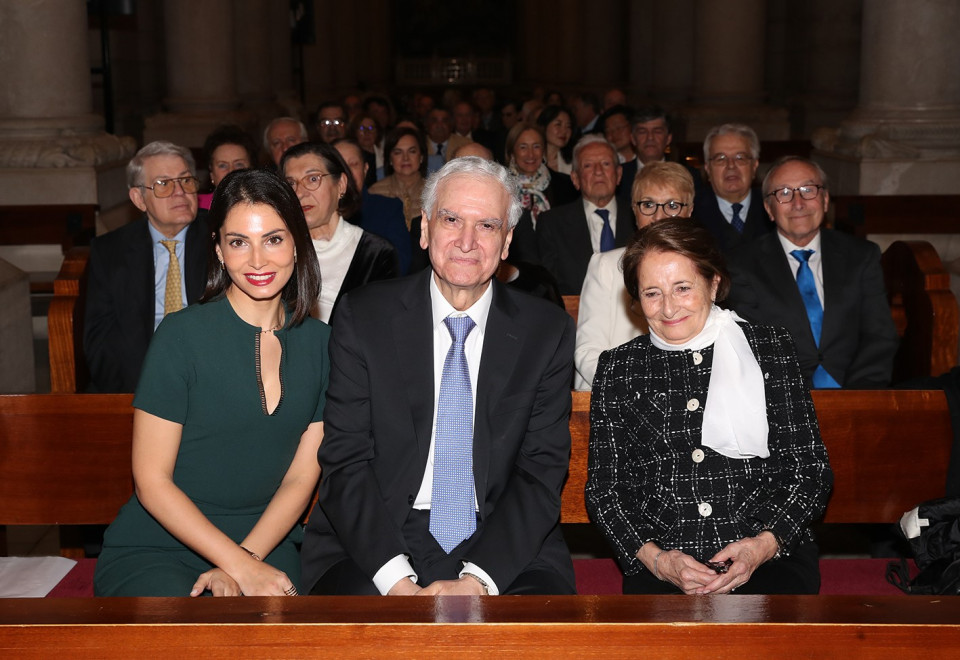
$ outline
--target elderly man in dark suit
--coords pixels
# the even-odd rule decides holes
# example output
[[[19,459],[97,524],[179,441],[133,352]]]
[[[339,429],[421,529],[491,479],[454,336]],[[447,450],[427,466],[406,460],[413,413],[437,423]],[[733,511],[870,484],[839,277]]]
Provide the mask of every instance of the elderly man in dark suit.
[[[830,202],[826,177],[821,168],[809,159],[788,156],[775,163],[763,181],[764,203],[778,230],[728,253],[727,260],[733,283],[727,303],[747,320],[788,328],[796,344],[801,370],[808,383],[814,387],[868,388],[889,386],[898,339],[889,308],[881,272],[879,248],[871,242],[821,227]]]
[[[586,135],[574,147],[571,178],[574,185],[581,193],[581,199],[553,208],[540,216],[536,226],[536,240],[541,263],[557,280],[562,295],[579,295],[590,259],[594,253],[603,252],[625,245],[636,229],[628,197],[617,197],[616,192],[621,176],[621,168],[615,148],[600,135]]]
[[[753,185],[759,163],[759,140],[752,128],[741,124],[725,124],[711,128],[704,141],[704,164],[710,186],[700,188],[694,202],[695,212],[694,217],[714,235],[722,251],[748,242],[771,231],[772,226],[768,221],[759,189]]]
[[[336,318],[330,346],[331,370],[325,415],[325,439],[317,455],[323,471],[318,503],[311,515],[302,549],[303,585],[313,594],[455,594],[574,593],[572,563],[559,529],[560,493],[571,447],[567,420],[575,327],[557,306],[508,289],[493,278],[501,259],[505,257],[521,210],[516,183],[503,167],[476,157],[454,159],[429,179],[424,191],[421,244],[429,249],[431,268],[404,279],[375,283],[346,295]]]
[[[138,220],[95,239],[91,245],[86,313],[84,331],[84,350],[91,378],[92,389],[102,392],[131,392],[135,390],[146,351],[154,331],[165,314],[193,303],[202,295],[206,279],[209,250],[209,234],[202,209],[198,211],[196,167],[189,149],[167,142],[152,142],[141,149],[126,167],[130,200],[144,214]]]

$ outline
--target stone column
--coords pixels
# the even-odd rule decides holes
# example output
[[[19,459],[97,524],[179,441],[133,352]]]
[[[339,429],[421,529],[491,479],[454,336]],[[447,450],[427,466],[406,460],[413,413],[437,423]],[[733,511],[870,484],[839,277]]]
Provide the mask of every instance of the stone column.
[[[695,64],[695,55],[697,51],[695,24],[692,19],[695,14],[695,0],[654,0],[651,14],[643,31],[644,38],[652,40],[652,96],[657,102],[667,105],[688,101],[693,91]]]
[[[167,0],[163,3],[167,93],[163,101],[166,112],[146,118],[143,141],[166,140],[189,147],[200,148],[207,134],[220,123],[231,123],[243,126],[251,124],[251,116],[238,111],[240,101],[237,93],[234,25],[234,4],[229,0],[207,0],[198,3],[192,0]]]
[[[762,140],[783,140],[790,137],[787,110],[765,105],[764,81],[766,13],[766,0],[726,0],[722,3],[711,0],[696,0],[696,31],[695,80],[694,104],[684,110],[688,142],[701,140],[713,125],[733,121],[747,124],[754,128]]]
[[[863,4],[863,18],[859,105],[837,131],[821,131],[814,139],[818,159],[831,177],[831,190],[836,194],[939,194],[956,193],[960,170],[960,53],[956,46],[956,36],[960,30],[960,4],[949,0],[873,0]]]
[[[235,45],[235,68],[236,90],[241,102],[241,107],[257,116],[262,124],[283,113],[275,100],[276,96],[273,61],[273,35],[270,29],[278,4],[270,0],[237,0],[234,5]],[[286,86],[289,86],[290,73],[289,68],[289,30],[282,34],[281,45],[285,45],[286,65]],[[280,12],[281,26],[287,22],[286,12]]]
[[[92,102],[87,15],[84,3],[67,0],[35,0],[31,2],[8,2],[0,4],[0,171],[0,205],[68,204],[99,204],[101,213],[127,199],[122,169],[135,150],[134,140],[106,134],[103,130],[103,118],[92,113]],[[54,272],[59,268],[59,261],[51,265]]]

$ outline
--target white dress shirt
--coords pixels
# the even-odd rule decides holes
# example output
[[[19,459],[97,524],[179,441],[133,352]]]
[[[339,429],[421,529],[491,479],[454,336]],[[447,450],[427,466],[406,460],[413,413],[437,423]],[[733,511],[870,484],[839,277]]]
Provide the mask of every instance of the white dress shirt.
[[[717,200],[720,212],[728,224],[732,224],[733,212],[732,203],[727,201],[717,195]],[[752,191],[750,191],[746,197],[739,202],[743,207],[740,212],[740,217],[745,224],[752,200]]]
[[[362,228],[347,222],[341,216],[333,235],[329,240],[317,239],[312,240],[319,262],[321,273],[321,287],[319,301],[319,317],[322,322],[327,323],[347,272],[352,261],[363,232]]]
[[[473,399],[474,415],[476,408],[476,392],[486,324],[492,300],[492,286],[488,286],[486,290],[472,306],[463,312],[454,309],[441,293],[434,276],[429,278],[432,310],[434,383],[434,414],[427,462],[421,485],[413,505],[414,509],[429,510],[431,506],[436,432],[437,409],[444,362],[453,340],[444,321],[449,316],[469,316],[476,325],[464,341],[464,353],[467,361]],[[398,555],[381,567],[372,579],[376,587],[384,595],[401,579],[408,577],[416,582],[417,576],[406,555]],[[490,594],[496,595],[500,592],[491,577],[479,567],[467,561],[461,572],[475,574],[487,584]]]

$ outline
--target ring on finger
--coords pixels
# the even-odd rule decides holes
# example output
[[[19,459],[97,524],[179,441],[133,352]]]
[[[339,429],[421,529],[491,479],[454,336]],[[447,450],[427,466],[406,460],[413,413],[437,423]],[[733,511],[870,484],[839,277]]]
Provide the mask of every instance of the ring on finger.
[[[289,588],[284,591],[284,594],[288,596],[296,596],[298,595],[298,591],[294,584],[289,587]]]

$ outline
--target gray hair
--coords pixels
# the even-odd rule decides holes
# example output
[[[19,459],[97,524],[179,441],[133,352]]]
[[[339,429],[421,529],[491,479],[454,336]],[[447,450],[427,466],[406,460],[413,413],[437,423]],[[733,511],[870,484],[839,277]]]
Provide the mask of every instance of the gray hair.
[[[573,149],[572,162],[572,171],[577,172],[579,169],[579,154],[585,147],[591,144],[601,144],[607,147],[612,153],[615,164],[620,168],[620,164],[616,148],[600,134],[592,133],[584,136],[577,142]]]
[[[746,139],[749,145],[751,157],[755,160],[759,160],[760,148],[760,143],[757,135],[751,127],[743,124],[729,123],[712,127],[704,139],[703,147],[704,159],[705,164],[709,161],[710,155],[709,151],[712,140],[718,136],[731,134],[738,135]]]
[[[772,165],[762,181],[762,191],[764,199],[771,192],[770,187],[774,174],[783,166],[789,163],[794,162],[802,163],[814,169],[819,178],[819,182],[825,190],[828,189],[828,179],[826,174],[819,164],[809,158],[793,155],[788,155],[780,158]]]
[[[456,176],[467,176],[474,179],[485,177],[493,180],[501,186],[508,195],[509,203],[507,211],[508,227],[512,230],[517,224],[523,211],[520,199],[520,191],[517,178],[505,168],[497,163],[474,156],[469,156],[452,159],[428,178],[425,184],[421,198],[422,208],[429,218],[434,211],[437,200],[437,193],[441,183],[446,179]]]
[[[305,141],[309,139],[308,130],[303,122],[295,118],[286,116],[273,119],[269,122],[264,130],[263,137],[263,146],[265,150],[270,151],[269,139],[268,136],[271,129],[281,122],[290,122],[298,125],[300,132],[300,137]]]
[[[184,160],[191,175],[196,176],[196,168],[195,161],[191,152],[188,148],[165,141],[154,141],[141,148],[129,162],[126,167],[126,175],[128,188],[134,188],[143,185],[143,170],[146,159],[156,156],[164,155],[177,156]]]

